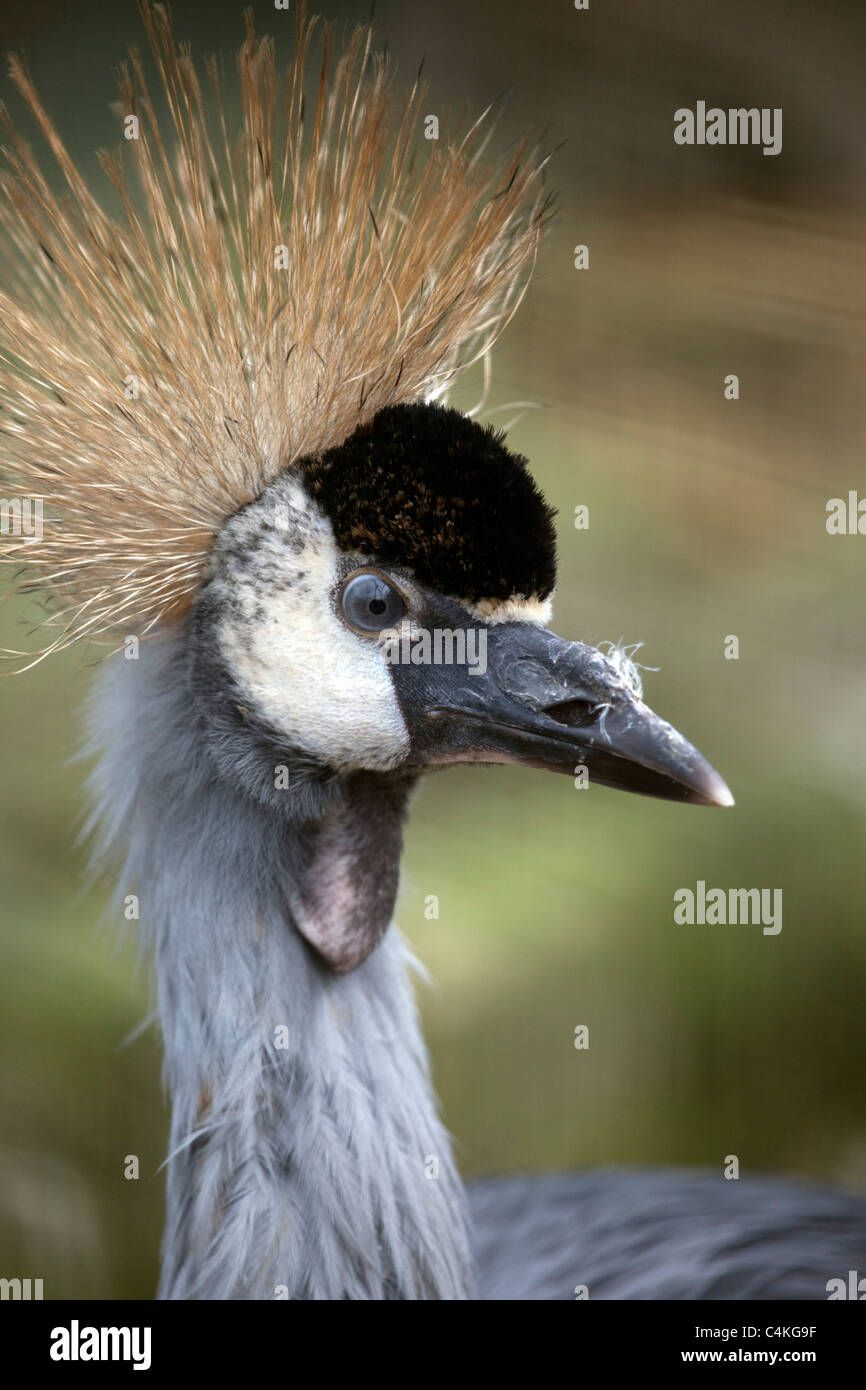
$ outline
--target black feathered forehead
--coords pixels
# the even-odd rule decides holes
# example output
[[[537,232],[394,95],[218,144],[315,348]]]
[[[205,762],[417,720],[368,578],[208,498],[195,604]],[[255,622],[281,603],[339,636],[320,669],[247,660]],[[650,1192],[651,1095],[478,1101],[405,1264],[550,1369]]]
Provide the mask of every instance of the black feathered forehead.
[[[531,477],[526,460],[505,448],[502,434],[476,424],[458,411],[433,404],[419,403],[386,407],[339,446],[301,463],[307,489],[331,521],[338,546],[410,569],[421,582],[468,603],[501,602],[513,597],[543,600],[554,590],[556,569],[554,514]]]

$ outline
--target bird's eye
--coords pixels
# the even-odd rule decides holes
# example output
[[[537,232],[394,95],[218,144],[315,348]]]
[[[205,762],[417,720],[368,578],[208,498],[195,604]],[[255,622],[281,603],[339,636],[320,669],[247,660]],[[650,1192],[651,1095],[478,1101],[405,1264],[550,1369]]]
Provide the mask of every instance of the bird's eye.
[[[364,632],[375,633],[394,626],[405,614],[406,606],[400,593],[379,575],[369,572],[354,575],[344,586],[341,597],[342,610],[347,620],[354,628]]]

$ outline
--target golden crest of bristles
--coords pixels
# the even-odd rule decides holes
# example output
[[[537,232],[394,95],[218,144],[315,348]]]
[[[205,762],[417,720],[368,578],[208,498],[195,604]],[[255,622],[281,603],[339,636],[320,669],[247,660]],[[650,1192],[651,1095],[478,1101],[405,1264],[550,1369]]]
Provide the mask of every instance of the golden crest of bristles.
[[[359,28],[337,58],[326,28],[312,82],[304,79],[317,22],[299,14],[292,65],[279,73],[271,39],[256,40],[249,17],[241,55],[238,117],[216,60],[200,75],[161,6],[142,10],[162,89],[152,98],[137,52],[121,70],[119,111],[133,137],[100,157],[122,211],[110,216],[77,171],[19,58],[12,59],[11,76],[29,106],[67,187],[59,197],[4,108],[5,162],[0,195],[0,491],[4,500],[42,499],[42,536],[3,537],[4,558],[21,565],[53,595],[54,649],[86,635],[141,633],[187,610],[205,573],[209,548],[222,522],[296,459],[339,443],[383,406],[442,393],[455,371],[487,350],[522,294],[548,207],[538,176],[543,162],[522,148],[508,164],[485,163],[486,120],[449,143],[424,139],[423,89],[417,81],[406,99],[396,100],[388,61],[372,49],[369,29]]]

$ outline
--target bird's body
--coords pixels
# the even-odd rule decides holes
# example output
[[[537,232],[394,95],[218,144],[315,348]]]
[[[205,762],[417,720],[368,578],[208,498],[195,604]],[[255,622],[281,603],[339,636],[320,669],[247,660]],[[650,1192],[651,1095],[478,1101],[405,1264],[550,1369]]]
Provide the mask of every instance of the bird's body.
[[[606,1171],[495,1179],[469,1186],[479,1297],[491,1300],[561,1300],[587,1297],[593,1300],[818,1300],[850,1296],[849,1270],[862,1270],[866,1230],[866,1199],[841,1191],[773,1177],[748,1176],[726,1181],[715,1172],[661,1171]]]
[[[92,711],[92,750],[100,756],[93,789],[104,860],[126,857],[122,881],[148,884],[142,916],[145,946],[158,962],[158,1010],[165,1042],[165,1075],[173,1102],[162,1296],[176,1298],[455,1298],[564,1300],[584,1289],[602,1299],[824,1299],[828,1280],[864,1266],[866,1201],[851,1194],[773,1179],[676,1172],[610,1172],[503,1178],[462,1186],[439,1114],[416,1010],[412,955],[393,926],[362,966],[344,975],[322,969],[291,924],[292,885],[310,851],[289,815],[276,817],[215,777],[211,756],[190,715],[189,643],[180,633],[147,644],[139,662],[115,661],[102,680]],[[313,793],[299,768],[297,784],[299,824],[306,823]]]
[[[61,600],[59,645],[97,631],[123,644],[100,680],[91,717],[96,858],[137,899],[142,948],[153,958],[172,1112],[161,1296],[176,1299],[570,1298],[579,1285],[602,1297],[822,1296],[827,1280],[864,1245],[866,1203],[830,1194],[675,1175],[504,1180],[473,1190],[470,1209],[439,1114],[414,999],[411,957],[392,923],[405,814],[419,778],[456,762],[515,763],[571,774],[578,763],[600,784],[703,805],[732,805],[728,787],[695,748],[644,704],[633,668],[547,628],[555,577],[554,515],[505,438],[436,402],[463,359],[485,349],[518,298],[547,214],[538,185],[542,162],[486,167],[476,128],[416,169],[417,91],[389,126],[388,73],[362,30],[304,103],[304,60],[311,32],[301,12],[295,62],[281,87],[271,46],[249,35],[240,56],[244,115],[234,143],[160,9],[145,9],[179,151],[170,157],[135,59],[122,96],[142,120],[138,160],[145,214],[115,161],[106,160],[128,220],[114,225],[83,183],[19,63],[12,69],[68,182],[71,202],[57,201],[15,130],[2,218],[13,246],[26,254],[3,293],[4,462],[10,490],[41,495],[49,510],[44,537],[12,547]],[[781,1239],[785,1221],[807,1233],[799,1246]],[[445,633],[451,658],[439,663],[431,637]]]

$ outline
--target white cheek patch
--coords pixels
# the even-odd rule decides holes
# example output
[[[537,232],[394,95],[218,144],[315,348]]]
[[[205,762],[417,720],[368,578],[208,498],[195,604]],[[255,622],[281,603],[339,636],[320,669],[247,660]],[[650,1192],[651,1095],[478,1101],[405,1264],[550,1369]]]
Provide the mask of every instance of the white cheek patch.
[[[216,582],[225,595],[225,610],[217,623],[217,636],[223,656],[245,700],[259,716],[293,746],[338,769],[386,769],[396,766],[408,752],[409,736],[378,643],[357,635],[342,622],[333,606],[332,594],[338,574],[338,553],[329,524],[306,495],[297,479],[286,473],[254,504],[228,522],[215,549]]]

